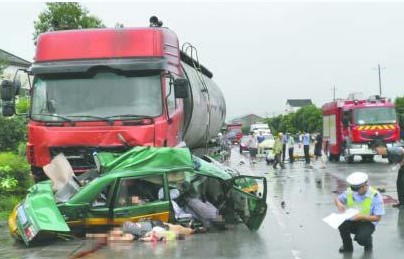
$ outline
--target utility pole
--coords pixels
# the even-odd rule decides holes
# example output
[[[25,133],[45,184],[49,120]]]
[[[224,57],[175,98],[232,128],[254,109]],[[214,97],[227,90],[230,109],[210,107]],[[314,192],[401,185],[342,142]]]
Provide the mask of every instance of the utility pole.
[[[333,101],[337,100],[336,99],[336,89],[335,84],[331,90],[333,90]]]
[[[378,69],[379,83],[379,96],[381,97],[382,96],[381,83],[381,75],[380,68],[380,64],[378,64]]]
[[[378,69],[377,67],[378,71],[379,87],[379,95],[381,98],[382,94],[382,90],[381,75],[381,69],[383,69],[386,67],[381,67],[379,63],[378,65]],[[374,67],[373,69],[375,69]]]

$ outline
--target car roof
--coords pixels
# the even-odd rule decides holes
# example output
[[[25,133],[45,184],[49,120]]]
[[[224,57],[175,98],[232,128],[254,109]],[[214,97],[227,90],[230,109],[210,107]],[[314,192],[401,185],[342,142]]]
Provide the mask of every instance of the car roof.
[[[98,156],[101,168],[101,173],[109,173],[121,169],[127,169],[139,171],[154,169],[161,170],[168,170],[180,167],[193,169],[192,156],[188,148],[151,147],[139,146],[133,148],[125,153],[121,154],[106,152],[99,153]]]
[[[172,171],[176,171],[181,170],[188,171],[203,175],[217,177],[226,180],[232,177],[222,169],[211,163],[205,161],[195,156],[193,156],[188,148],[155,147],[136,147],[123,154],[117,154],[106,152],[98,154],[101,166],[101,170],[103,174],[114,174],[114,177],[129,176],[148,174],[151,172]]]

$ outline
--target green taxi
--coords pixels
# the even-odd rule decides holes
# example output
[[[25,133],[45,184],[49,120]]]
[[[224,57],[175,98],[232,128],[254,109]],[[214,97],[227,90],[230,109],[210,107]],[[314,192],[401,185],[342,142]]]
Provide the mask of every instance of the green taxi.
[[[143,219],[158,219],[166,222],[179,223],[182,219],[178,219],[174,213],[170,189],[175,188],[181,189],[181,195],[186,197],[192,191],[207,200],[216,207],[226,222],[239,217],[251,231],[255,231],[259,228],[266,214],[267,208],[266,200],[267,186],[265,177],[242,176],[221,166],[215,161],[207,157],[197,158],[187,148],[147,147],[136,147],[123,154],[107,153],[100,153],[95,157],[98,170],[93,170],[68,180],[62,187],[55,186],[55,182],[50,180],[37,183],[29,189],[26,198],[16,206],[9,218],[9,226],[10,234],[17,239],[21,240],[28,246],[44,239],[54,238],[82,234],[88,230],[99,230],[121,225],[125,221],[137,221]]]

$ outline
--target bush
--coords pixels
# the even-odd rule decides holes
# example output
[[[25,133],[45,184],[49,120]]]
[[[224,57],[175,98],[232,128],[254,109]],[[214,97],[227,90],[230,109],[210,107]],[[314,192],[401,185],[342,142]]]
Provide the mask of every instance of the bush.
[[[10,213],[15,206],[16,205],[23,199],[21,198],[23,197],[19,196],[11,195],[13,196],[3,197],[0,200],[0,220],[2,220],[7,219]]]
[[[16,102],[16,107],[17,113],[21,114],[23,113],[27,113],[29,109],[30,105],[30,101],[29,97],[20,97],[17,103]]]
[[[0,195],[25,195],[27,189],[33,184],[33,180],[30,171],[30,167],[25,157],[20,156],[11,152],[4,153],[0,153]]]
[[[25,117],[15,116],[10,118],[0,117],[0,152],[14,151],[16,152],[18,148],[19,143],[27,141],[27,121]]]

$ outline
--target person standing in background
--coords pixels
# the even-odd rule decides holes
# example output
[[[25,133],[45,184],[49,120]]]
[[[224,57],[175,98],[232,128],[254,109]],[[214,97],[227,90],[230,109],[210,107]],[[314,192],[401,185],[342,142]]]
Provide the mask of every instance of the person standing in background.
[[[248,143],[249,150],[250,156],[250,163],[252,164],[256,163],[256,159],[258,148],[258,142],[254,132],[251,132],[247,143]]]
[[[264,148],[259,145],[265,140],[265,136],[263,136],[262,131],[260,131],[258,137],[257,135],[258,149],[258,156],[260,159],[261,161],[261,159],[264,155]]]
[[[282,141],[282,163],[284,164],[286,152],[287,141],[288,142],[287,136],[284,132],[283,134]]]
[[[308,132],[304,132],[303,135],[302,139],[304,151],[305,163],[307,165],[311,164],[310,163],[309,149],[310,147],[310,134]]]
[[[404,148],[402,147],[394,146],[396,147],[386,147],[386,146],[383,142],[379,142],[374,145],[375,152],[379,155],[386,156],[390,162],[400,165],[399,166],[399,170],[397,175],[396,184],[398,198],[398,202],[397,204],[393,204],[393,207],[401,209],[404,209]]]
[[[284,168],[285,170],[284,164],[282,161],[281,157],[282,153],[282,148],[283,134],[281,133],[279,133],[277,139],[276,137],[273,149],[275,154],[275,160],[273,166],[274,169],[278,168],[277,167],[278,162],[283,170]]]
[[[314,151],[315,159],[317,162],[320,157],[321,159],[322,154],[322,150],[323,138],[321,133],[318,133],[316,136],[315,140],[315,144]]]
[[[288,137],[287,146],[288,144],[288,149],[289,159],[290,163],[294,163],[294,149],[295,141],[293,135],[289,135]]]
[[[328,158],[329,144],[329,137],[327,137],[323,136],[322,149],[322,157],[321,159],[322,163],[322,167],[320,168],[324,169],[326,168],[327,158]]]

